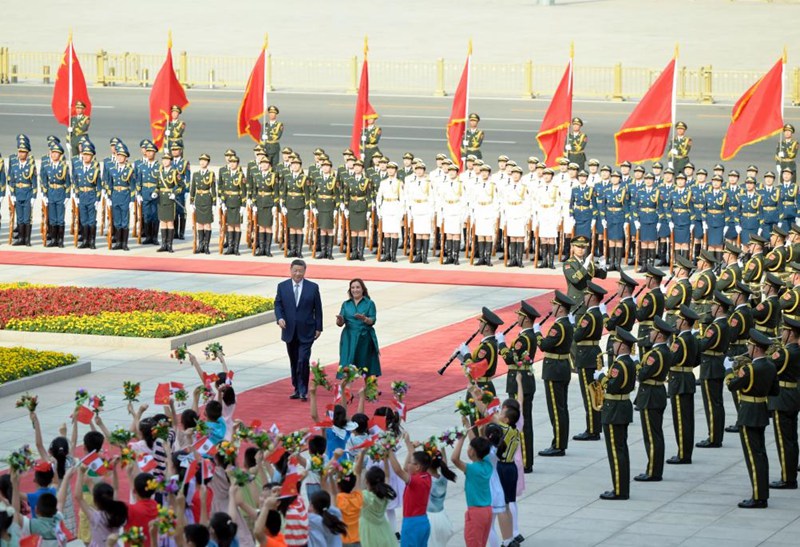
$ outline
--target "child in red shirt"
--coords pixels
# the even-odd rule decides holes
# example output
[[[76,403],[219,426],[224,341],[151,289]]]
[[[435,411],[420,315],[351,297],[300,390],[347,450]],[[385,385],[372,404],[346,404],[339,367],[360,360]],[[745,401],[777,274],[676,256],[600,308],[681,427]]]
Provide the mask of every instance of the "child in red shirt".
[[[150,530],[150,522],[154,520],[158,517],[158,504],[152,498],[154,492],[148,488],[148,482],[155,477],[149,473],[139,473],[132,482],[133,486],[133,495],[136,502],[128,505],[128,519],[125,525],[126,532],[133,527],[140,527],[144,535],[145,539],[144,545],[151,545]]]
[[[416,451],[406,431],[404,438],[407,448],[407,454],[404,466],[400,465],[393,451],[389,451],[390,462],[396,474],[406,485],[403,501],[403,517],[400,541],[401,547],[412,547],[422,545],[427,545],[430,535],[430,524],[427,514],[427,509],[432,481],[431,475],[427,472],[431,464],[431,457],[426,451]]]

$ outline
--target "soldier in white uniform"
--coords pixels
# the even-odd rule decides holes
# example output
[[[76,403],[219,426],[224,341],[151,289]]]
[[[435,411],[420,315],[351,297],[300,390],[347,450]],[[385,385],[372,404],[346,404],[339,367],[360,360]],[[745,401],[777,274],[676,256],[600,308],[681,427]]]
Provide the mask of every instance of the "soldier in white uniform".
[[[408,208],[409,221],[413,224],[414,244],[414,263],[428,263],[428,255],[430,247],[430,238],[433,230],[434,214],[434,191],[430,180],[426,173],[426,165],[421,162],[414,165],[414,174],[405,178],[404,185],[405,195],[404,202]]]
[[[445,236],[443,264],[459,264],[460,247],[466,207],[466,184],[460,179],[457,165],[450,165],[448,169],[448,177],[440,186],[438,195],[440,226]]]
[[[402,183],[397,177],[398,166],[396,162],[388,162],[387,167],[388,176],[380,181],[376,199],[376,205],[379,218],[382,224],[382,228],[384,248],[380,259],[381,263],[387,261],[397,262],[397,250],[405,207],[403,201]]]
[[[515,266],[523,268],[523,259],[524,245],[528,230],[528,224],[532,216],[531,198],[527,187],[521,180],[523,172],[520,167],[512,167],[511,180],[502,195],[502,202],[501,207],[504,224],[505,236],[509,238],[507,251],[508,257],[507,266],[511,267]]]
[[[544,266],[554,270],[554,259],[557,239],[559,234],[559,224],[562,219],[562,203],[558,187],[554,181],[554,171],[550,168],[546,168],[543,172],[543,180],[536,198],[535,208],[537,212],[537,230]]]
[[[509,161],[509,157],[505,155],[500,155],[497,160],[498,162],[497,171],[491,175],[491,180],[496,186],[504,181],[506,177],[505,173],[507,162]]]
[[[477,241],[477,247],[475,253],[475,265],[483,265],[492,266],[492,243],[495,236],[498,222],[499,202],[497,188],[491,177],[491,168],[488,164],[481,167],[481,178],[475,186],[474,190],[470,197],[471,210],[470,215],[474,224],[474,230]]]
[[[509,158],[505,155],[500,155],[498,158],[498,169],[492,176],[492,181],[494,182],[496,191],[501,194],[510,179],[509,167],[508,166]],[[498,225],[494,240],[495,241],[494,252],[503,252],[504,240],[503,242],[502,226]]]
[[[446,167],[443,165],[445,160],[447,160],[447,155],[440,153],[436,155],[436,168],[432,170],[429,174],[430,179],[436,184],[441,181],[445,179],[447,174]]]

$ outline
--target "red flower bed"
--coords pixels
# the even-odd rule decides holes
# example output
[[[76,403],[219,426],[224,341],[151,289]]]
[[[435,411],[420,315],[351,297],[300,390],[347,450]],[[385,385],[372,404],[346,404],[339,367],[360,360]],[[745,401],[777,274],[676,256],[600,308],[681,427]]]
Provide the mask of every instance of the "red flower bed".
[[[13,318],[30,318],[43,316],[74,315],[95,315],[103,311],[114,312],[149,311],[195,313],[216,317],[223,315],[220,311],[188,296],[152,290],[67,287],[44,287],[42,288],[16,288],[0,291],[0,328],[5,328],[6,323]]]

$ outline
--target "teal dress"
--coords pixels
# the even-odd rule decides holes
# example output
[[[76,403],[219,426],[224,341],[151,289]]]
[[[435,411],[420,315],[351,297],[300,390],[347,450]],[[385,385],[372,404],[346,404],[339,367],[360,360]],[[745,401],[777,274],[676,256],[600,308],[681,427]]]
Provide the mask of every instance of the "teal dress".
[[[339,314],[344,318],[344,325],[340,340],[340,357],[339,362],[340,366],[355,365],[360,369],[366,368],[368,375],[381,376],[378,343],[374,328],[374,322],[376,318],[376,308],[374,302],[369,297],[363,297],[358,305],[351,299],[345,301],[342,305]],[[373,325],[368,325],[354,316],[360,313],[373,320]]]

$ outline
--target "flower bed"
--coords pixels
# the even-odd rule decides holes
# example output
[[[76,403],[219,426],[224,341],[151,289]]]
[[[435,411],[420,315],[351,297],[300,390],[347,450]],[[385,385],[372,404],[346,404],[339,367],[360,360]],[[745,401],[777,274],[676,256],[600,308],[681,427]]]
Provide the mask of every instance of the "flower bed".
[[[264,297],[209,293],[170,292],[124,288],[63,287],[22,284],[0,284],[0,327],[8,330],[157,338],[165,338],[188,333],[217,324],[268,311],[273,309],[273,300]]]
[[[0,347],[0,384],[42,372],[77,363],[77,357],[73,355],[48,351],[40,351],[19,347]]]

